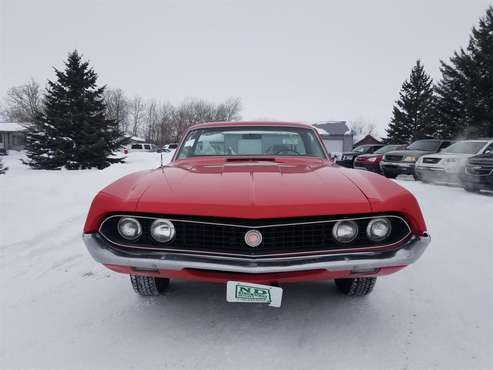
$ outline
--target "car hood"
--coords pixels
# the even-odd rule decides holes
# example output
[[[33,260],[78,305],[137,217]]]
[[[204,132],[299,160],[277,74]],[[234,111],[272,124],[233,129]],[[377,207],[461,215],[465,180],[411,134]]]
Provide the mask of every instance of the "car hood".
[[[391,151],[384,154],[387,155],[395,155],[412,156],[416,156],[418,157],[426,154],[430,154],[434,152],[427,151],[413,150],[397,150],[395,151]]]
[[[412,195],[396,183],[376,174],[333,166],[326,162],[318,160],[291,161],[290,163],[280,163],[263,161],[227,163],[223,161],[179,161],[166,167],[134,173],[121,178],[98,193],[92,204],[84,230],[89,232],[97,229],[101,220],[109,214],[124,212],[134,212],[151,214],[203,216],[253,219],[360,214],[390,212],[404,214],[412,227],[419,231],[425,231],[425,224],[416,201]]]
[[[382,154],[364,154],[357,156],[357,159],[366,159],[376,157],[381,157],[384,155]]]
[[[226,163],[203,163],[185,162],[147,173],[141,181],[146,184],[136,206],[136,211],[141,212],[179,214],[208,215],[244,218],[269,218],[306,215],[364,213],[370,212],[369,203],[362,191],[339,170],[322,162],[302,163],[246,162]]]
[[[473,156],[474,154],[453,153],[433,153],[435,154],[430,154],[422,156],[423,160],[425,158],[431,158],[450,159],[457,159],[461,160],[462,159],[464,160],[468,158]]]

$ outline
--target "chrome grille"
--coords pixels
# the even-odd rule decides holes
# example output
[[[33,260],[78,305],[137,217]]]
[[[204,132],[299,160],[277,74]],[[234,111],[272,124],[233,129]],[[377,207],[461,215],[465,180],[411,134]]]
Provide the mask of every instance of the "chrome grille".
[[[403,159],[403,155],[392,155],[388,154],[390,155],[384,155],[385,161],[394,162],[399,162]]]
[[[196,218],[185,219],[168,216],[155,216],[125,215],[137,218],[142,225],[144,232],[138,240],[130,242],[120,238],[116,228],[118,221],[123,215],[115,215],[105,219],[100,228],[100,234],[116,246],[132,249],[144,249],[175,252],[216,254],[250,256],[250,257],[292,254],[314,254],[322,251],[351,250],[360,248],[379,247],[367,238],[365,230],[372,217],[366,216],[356,218],[344,217],[342,219],[353,219],[358,223],[360,234],[356,240],[348,245],[339,243],[332,237],[332,229],[334,225],[340,218],[323,219],[309,218],[296,219],[252,220]],[[150,235],[149,230],[150,225],[155,218],[166,218],[172,221],[175,227],[176,235],[174,240],[165,244],[156,243]],[[392,223],[392,233],[383,245],[393,244],[407,237],[410,233],[409,227],[403,219],[394,215],[386,215]],[[261,232],[263,237],[262,243],[257,247],[249,247],[244,240],[245,233],[250,230],[257,230]]]

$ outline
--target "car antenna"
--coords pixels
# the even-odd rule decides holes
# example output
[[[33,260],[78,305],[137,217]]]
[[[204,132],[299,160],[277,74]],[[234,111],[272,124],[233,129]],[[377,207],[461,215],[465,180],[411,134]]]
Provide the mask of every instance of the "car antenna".
[[[162,169],[163,165],[163,155],[161,150],[160,155],[160,166]]]

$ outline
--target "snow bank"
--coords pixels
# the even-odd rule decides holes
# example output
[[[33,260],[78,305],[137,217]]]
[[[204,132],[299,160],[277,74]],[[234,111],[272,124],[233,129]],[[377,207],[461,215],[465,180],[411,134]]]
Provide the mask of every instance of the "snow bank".
[[[81,230],[90,201],[99,189],[127,172],[159,166],[159,155],[155,153],[130,153],[127,164],[114,165],[102,171],[33,171],[22,166],[15,155],[3,158],[10,171],[0,177],[0,369],[66,370],[75,369],[304,369],[484,369],[492,368],[493,318],[493,238],[492,234],[493,196],[470,194],[459,188],[432,185],[400,180],[400,184],[415,194],[423,209],[433,240],[431,246],[419,262],[395,275],[379,279],[374,292],[368,298],[354,299],[339,295],[331,282],[304,283],[284,286],[283,306],[278,310],[264,306],[225,303],[225,285],[174,281],[166,295],[158,298],[143,299],[132,293],[127,276],[110,272],[93,261],[81,241]]]

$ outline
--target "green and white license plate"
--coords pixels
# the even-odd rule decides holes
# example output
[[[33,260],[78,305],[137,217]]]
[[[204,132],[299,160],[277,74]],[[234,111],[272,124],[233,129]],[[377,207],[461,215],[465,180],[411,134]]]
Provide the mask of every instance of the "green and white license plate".
[[[226,296],[227,302],[257,303],[264,303],[274,307],[280,307],[282,299],[282,288],[278,287],[234,281],[227,281],[227,292]]]

